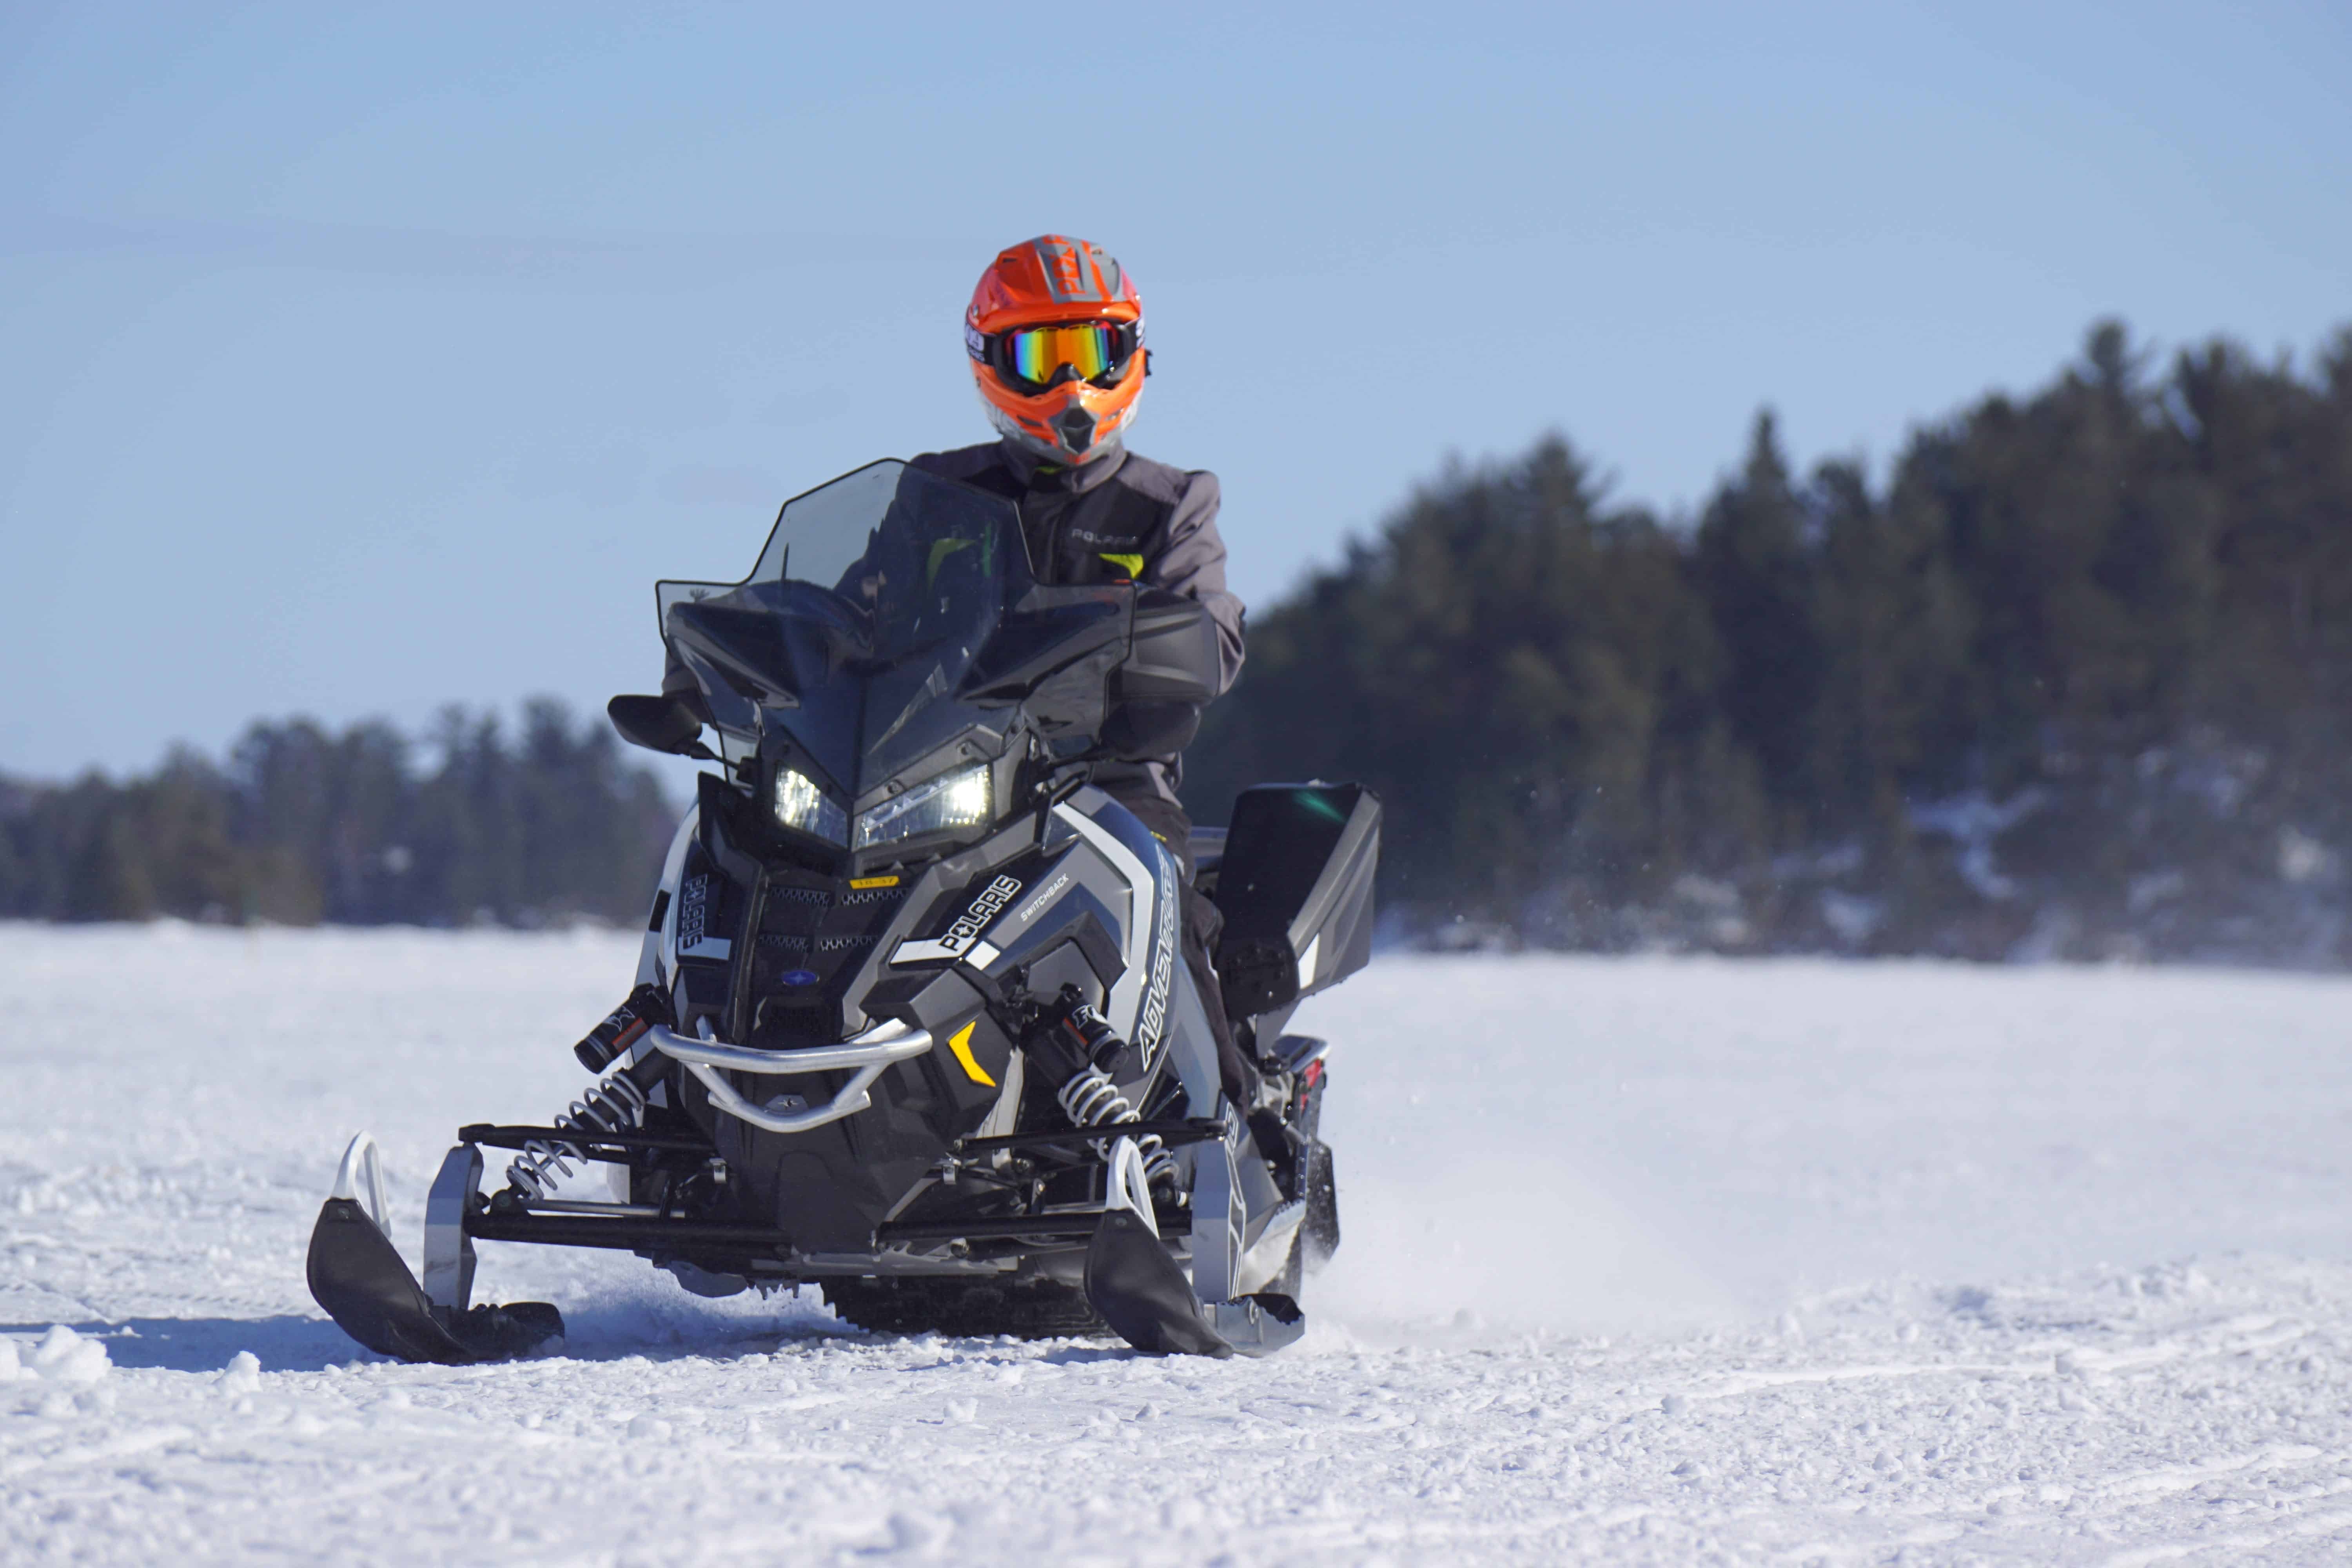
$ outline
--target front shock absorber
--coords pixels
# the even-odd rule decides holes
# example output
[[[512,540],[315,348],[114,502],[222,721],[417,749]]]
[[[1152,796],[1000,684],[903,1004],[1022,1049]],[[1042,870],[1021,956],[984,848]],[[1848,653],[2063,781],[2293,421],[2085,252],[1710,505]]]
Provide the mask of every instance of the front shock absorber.
[[[649,1100],[646,1091],[635,1081],[631,1068],[623,1068],[603,1080],[552,1121],[555,1131],[581,1133],[583,1142],[593,1142],[593,1134],[625,1131],[636,1127]],[[521,1153],[506,1170],[510,1186],[530,1198],[542,1198],[571,1173],[572,1162],[588,1163],[583,1143],[559,1138],[527,1142]]]
[[[653,1083],[659,1080],[660,1068],[651,1061],[637,1067],[625,1066],[604,1079],[551,1122],[555,1131],[578,1132],[590,1141],[594,1134],[625,1131],[640,1125]],[[618,1008],[573,1047],[575,1056],[590,1072],[601,1072],[625,1057],[653,1024],[673,1022],[668,998],[656,986],[641,984]],[[511,1187],[530,1198],[542,1198],[571,1173],[572,1162],[588,1163],[583,1144],[561,1139],[530,1141],[506,1172]]]
[[[1091,1005],[1066,991],[1062,1007],[1045,1022],[1045,1033],[1057,1047],[1066,1065],[1073,1058],[1079,1064],[1056,1091],[1055,1098],[1075,1128],[1108,1128],[1141,1120],[1137,1110],[1116,1085],[1105,1068],[1127,1051],[1127,1044]],[[1150,1184],[1173,1183],[1176,1175],[1173,1157],[1157,1134],[1146,1134],[1135,1140]],[[1108,1156],[1108,1140],[1093,1143],[1097,1154]]]

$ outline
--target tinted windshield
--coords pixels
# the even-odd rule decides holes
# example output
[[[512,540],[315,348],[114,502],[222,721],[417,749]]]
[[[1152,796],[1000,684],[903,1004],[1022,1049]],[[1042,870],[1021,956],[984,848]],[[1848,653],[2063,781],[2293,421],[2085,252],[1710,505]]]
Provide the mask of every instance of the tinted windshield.
[[[733,761],[747,752],[763,729],[783,728],[847,791],[862,792],[982,721],[957,695],[970,667],[1031,578],[1015,509],[1003,500],[887,461],[868,466],[787,502],[751,577],[737,584],[665,583],[657,587],[664,634],[701,681]]]

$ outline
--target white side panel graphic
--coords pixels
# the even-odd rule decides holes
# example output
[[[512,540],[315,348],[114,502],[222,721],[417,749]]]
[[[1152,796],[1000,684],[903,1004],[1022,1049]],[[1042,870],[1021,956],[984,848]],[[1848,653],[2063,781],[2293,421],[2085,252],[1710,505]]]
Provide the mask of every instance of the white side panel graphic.
[[[1054,815],[1107,858],[1129,885],[1129,907],[1126,913],[1123,970],[1109,996],[1106,1012],[1112,1027],[1131,1040],[1139,1022],[1148,974],[1154,891],[1152,880],[1141,862],[1109,832],[1066,803],[1054,807]]]

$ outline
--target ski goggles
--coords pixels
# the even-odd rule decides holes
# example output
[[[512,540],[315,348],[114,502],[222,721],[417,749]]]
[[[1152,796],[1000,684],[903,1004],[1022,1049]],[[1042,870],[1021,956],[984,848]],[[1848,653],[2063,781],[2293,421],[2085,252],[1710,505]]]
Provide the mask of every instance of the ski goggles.
[[[1077,379],[1103,385],[1115,384],[1141,342],[1139,325],[1111,321],[1019,328],[987,337],[985,360],[1007,382],[1024,389],[1042,391],[1063,379],[1065,370]]]

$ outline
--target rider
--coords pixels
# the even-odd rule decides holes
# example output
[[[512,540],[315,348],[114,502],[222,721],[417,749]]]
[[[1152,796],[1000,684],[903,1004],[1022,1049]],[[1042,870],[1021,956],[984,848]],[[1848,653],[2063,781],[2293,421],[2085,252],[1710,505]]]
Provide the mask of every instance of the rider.
[[[1221,652],[1218,693],[1230,686],[1243,664],[1244,605],[1225,586],[1225,550],[1215,523],[1221,494],[1213,473],[1172,468],[1128,452],[1123,440],[1149,372],[1141,300],[1133,280],[1098,245],[1050,234],[1005,248],[983,272],[965,313],[964,341],[977,390],[999,440],[916,458],[910,466],[1013,500],[1038,581],[1057,586],[1129,582],[1201,602],[1217,628]],[[1115,756],[1096,764],[1091,780],[1134,813],[1171,850],[1185,875],[1184,949],[1218,1037],[1223,1087],[1246,1113],[1260,1097],[1260,1077],[1234,1043],[1209,953],[1222,921],[1213,905],[1192,888],[1189,818],[1177,795],[1182,749],[1196,731],[1200,712],[1185,704],[1129,704],[1111,714],[1103,737]],[[664,695],[697,700],[692,673],[675,662],[664,681]]]
[[[915,458],[912,466],[1014,500],[1038,579],[1055,586],[1131,581],[1200,601],[1217,626],[1222,654],[1219,690],[1230,685],[1243,663],[1243,604],[1225,586],[1225,550],[1216,526],[1220,495],[1214,474],[1178,469],[1129,453],[1122,442],[1149,373],[1141,303],[1132,279],[1097,245],[1046,235],[1004,250],[983,273],[966,312],[964,336],[974,382],[998,441]],[[1187,819],[1177,796],[1181,751],[1197,715],[1115,715],[1110,740],[1129,759],[1098,764],[1093,781],[1137,814],[1186,864]]]
[[[1222,654],[1218,692],[1230,686],[1244,662],[1244,605],[1225,586],[1225,549],[1215,523],[1221,494],[1214,474],[1163,465],[1128,451],[1123,441],[1150,370],[1141,300],[1133,279],[1100,246],[1048,234],[1006,248],[982,273],[965,314],[964,341],[976,389],[999,438],[992,443],[918,457],[912,466],[1004,497],[1016,502],[1035,574],[1048,585],[1130,582],[1199,601],[1216,625]],[[1134,705],[1113,714],[1105,734],[1118,758],[1097,764],[1092,781],[1133,812],[1172,852],[1186,876],[1185,951],[1218,1033],[1224,1088],[1247,1110],[1255,1096],[1258,1079],[1233,1042],[1208,951],[1220,922],[1214,906],[1192,889],[1188,816],[1178,797],[1181,750],[1197,728],[1198,710]]]

